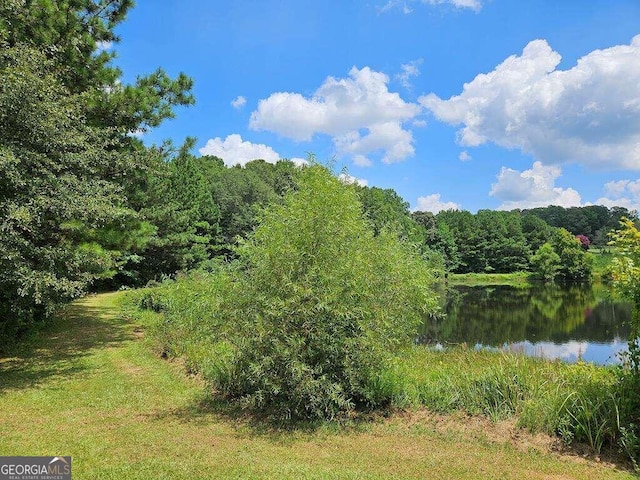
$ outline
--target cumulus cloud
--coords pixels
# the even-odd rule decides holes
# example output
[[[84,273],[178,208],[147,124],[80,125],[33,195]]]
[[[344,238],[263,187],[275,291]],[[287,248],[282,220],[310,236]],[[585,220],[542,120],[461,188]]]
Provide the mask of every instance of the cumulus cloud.
[[[402,72],[396,75],[396,78],[400,81],[401,85],[408,89],[412,88],[411,79],[418,76],[420,73],[419,67],[422,63],[424,59],[419,59],[410,62],[406,64],[402,64],[401,67]]]
[[[598,199],[592,204],[599,205],[603,205],[609,207],[619,206],[624,207],[630,210],[640,211],[640,179],[634,181],[628,180],[624,180],[608,182],[604,187],[605,192],[605,196]]]
[[[410,4],[418,2],[425,5],[435,6],[437,5],[448,4],[454,6],[455,8],[462,9],[467,8],[478,12],[482,7],[482,0],[389,0],[384,6],[379,9],[382,13],[397,8],[401,8],[404,14],[408,14],[413,12],[413,10],[410,6]]]
[[[338,177],[343,183],[348,184],[356,184],[360,186],[368,186],[368,180],[359,178],[357,178],[346,173],[342,173],[338,175]]]
[[[489,194],[503,201],[499,209],[506,210],[542,207],[550,205],[557,205],[565,207],[581,206],[581,196],[577,191],[571,188],[564,189],[555,186],[555,182],[562,172],[560,167],[554,166],[545,166],[537,160],[530,169],[521,172],[504,166],[497,176],[497,182],[493,184]]]
[[[347,78],[337,79],[329,76],[310,98],[297,93],[277,92],[259,102],[257,110],[252,113],[249,127],[255,130],[267,130],[298,141],[310,141],[317,133],[331,136],[339,154],[348,154],[365,157],[373,153],[380,152],[384,163],[398,162],[414,154],[413,133],[403,127],[404,122],[414,119],[421,111],[420,106],[403,100],[399,95],[388,90],[389,77],[383,73],[372,70],[368,67],[360,69],[352,67]]]
[[[450,210],[459,210],[461,206],[456,203],[452,202],[445,202],[441,201],[441,195],[438,193],[428,195],[426,196],[418,197],[417,201],[417,205],[414,211],[422,211],[431,212],[435,214],[441,211]]]
[[[567,70],[557,70],[562,57],[551,48],[545,40],[531,41],[519,56],[511,56],[489,73],[479,75],[464,86],[461,93],[446,100],[441,99],[433,93],[420,98],[419,102],[440,120],[449,124],[462,126],[458,133],[458,141],[464,146],[476,146],[489,141],[508,148],[517,148],[548,165],[575,162],[596,167],[613,167],[629,169],[640,169],[640,34],[629,44],[593,51],[579,59],[575,66]]]
[[[243,96],[239,96],[231,102],[231,104],[235,109],[239,109],[243,107],[246,103],[246,98]]]
[[[208,140],[205,146],[199,149],[200,155],[212,155],[221,158],[227,166],[232,166],[237,164],[244,165],[250,161],[257,159],[262,159],[269,163],[275,163],[280,159],[280,155],[267,145],[261,144],[255,144],[248,141],[243,141],[241,136],[237,134],[232,134],[227,136],[224,140],[219,137]]]
[[[472,157],[466,150],[460,153],[458,159],[459,157],[459,160],[464,162],[469,161],[473,158]]]

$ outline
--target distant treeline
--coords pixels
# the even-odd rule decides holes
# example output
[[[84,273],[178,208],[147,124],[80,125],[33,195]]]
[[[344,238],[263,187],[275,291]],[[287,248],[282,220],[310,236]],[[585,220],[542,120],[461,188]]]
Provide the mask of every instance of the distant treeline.
[[[620,227],[620,218],[625,217],[632,219],[637,219],[637,212],[628,210],[627,208],[615,206],[611,208],[600,205],[568,208],[553,206],[522,210],[522,216],[535,215],[551,226],[559,228],[564,228],[575,235],[583,235],[589,238],[592,245],[602,247],[606,245],[610,240],[607,234],[612,230]]]
[[[295,189],[299,168],[288,160],[271,164],[261,160],[252,161],[243,166],[226,167],[221,159],[211,156],[196,157],[189,152],[189,144],[156,166],[156,171],[137,186],[135,209],[149,226],[151,233],[147,239],[129,252],[129,259],[123,263],[117,275],[102,283],[112,288],[122,285],[140,285],[172,275],[177,271],[204,267],[234,256],[234,246],[258,224],[261,209],[273,202],[279,202],[288,190]],[[559,229],[588,237],[593,245],[606,246],[607,232],[617,227],[620,217],[637,218],[635,213],[621,207],[594,206],[566,208],[554,206],[520,211],[503,211],[481,210],[474,214],[467,211],[411,212],[409,205],[394,190],[354,185],[366,215],[376,234],[385,228],[394,230],[406,240],[419,246],[424,256],[441,264],[444,269],[455,273],[484,272],[505,273],[529,269],[531,256],[545,243],[553,243]]]

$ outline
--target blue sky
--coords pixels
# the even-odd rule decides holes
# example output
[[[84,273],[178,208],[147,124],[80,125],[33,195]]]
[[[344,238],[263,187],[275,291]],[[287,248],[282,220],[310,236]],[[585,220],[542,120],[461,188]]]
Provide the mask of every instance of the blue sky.
[[[169,138],[180,144],[188,135],[198,138],[195,152],[214,154],[231,164],[252,159],[305,158],[311,151],[322,161],[334,159],[338,169],[346,167],[350,176],[371,186],[395,189],[415,209],[436,211],[453,207],[468,210],[526,208],[551,204],[570,206],[601,204],[640,208],[640,3],[636,0],[397,0],[341,1],[273,0],[197,1],[141,0],[117,31],[123,41],[112,46],[126,83],[161,66],[172,75],[183,71],[195,80],[196,106],[178,109],[177,118],[142,136],[149,145]]]

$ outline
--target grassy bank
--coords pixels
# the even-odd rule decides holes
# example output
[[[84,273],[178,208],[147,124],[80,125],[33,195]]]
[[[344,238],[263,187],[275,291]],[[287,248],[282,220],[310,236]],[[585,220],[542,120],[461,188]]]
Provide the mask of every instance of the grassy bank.
[[[535,283],[530,272],[517,272],[513,273],[478,273],[456,274],[448,274],[448,282],[453,285],[476,286],[484,286],[501,285],[517,287],[528,287]],[[598,281],[602,281],[607,275],[608,269],[614,257],[614,250],[611,246],[604,249],[593,248],[589,250],[593,258],[593,280]]]
[[[577,455],[552,452],[555,442],[548,437],[531,435],[515,428],[511,422],[490,423],[480,417],[468,417],[462,414],[442,415],[420,411],[341,426],[333,424],[283,431],[271,430],[208,400],[205,385],[196,377],[185,375],[184,364],[164,360],[153,354],[146,340],[150,314],[135,320],[118,312],[119,293],[89,297],[72,305],[52,326],[22,351],[0,360],[0,453],[7,455],[73,455],[74,478],[110,479],[181,478],[420,478],[592,478],[634,478],[629,472],[609,463],[590,460]],[[480,365],[490,363],[489,356],[478,362],[465,351],[447,368],[446,357],[421,359],[430,363],[443,361],[441,375],[449,368],[460,372],[469,363]],[[430,373],[414,368],[415,384],[419,386]]]
[[[527,287],[531,285],[531,280],[529,272],[516,272],[514,273],[478,273],[456,274],[449,274],[448,280],[451,285],[479,286],[502,285],[520,287]]]

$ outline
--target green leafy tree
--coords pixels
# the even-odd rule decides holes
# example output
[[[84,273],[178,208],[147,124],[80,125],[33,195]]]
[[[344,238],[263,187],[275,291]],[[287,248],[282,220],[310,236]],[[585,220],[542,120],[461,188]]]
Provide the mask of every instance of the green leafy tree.
[[[531,265],[534,275],[546,282],[553,282],[558,274],[561,267],[561,260],[559,255],[555,251],[552,245],[548,243],[544,243],[531,258]]]
[[[558,276],[565,281],[586,281],[591,278],[593,258],[590,254],[583,250],[581,242],[575,236],[565,229],[561,228],[554,233],[551,243],[555,251],[560,258],[560,262],[561,266],[558,272]]]
[[[553,234],[553,228],[538,216],[532,214],[522,215],[522,231],[526,239],[527,244],[532,252],[536,252],[543,244],[550,242]]]
[[[503,273],[524,270],[528,267],[529,251],[522,229],[520,215],[516,213],[485,210],[480,210],[476,215],[476,224],[480,234],[479,248],[485,263],[483,271]]]
[[[386,401],[372,392],[371,383],[390,354],[402,346],[410,343],[417,332],[417,325],[436,308],[437,300],[432,288],[433,273],[412,247],[400,241],[396,235],[384,229],[375,235],[365,217],[354,187],[345,185],[322,166],[312,165],[302,170],[298,189],[287,194],[282,204],[272,205],[261,214],[260,224],[238,251],[246,267],[240,270],[235,289],[235,311],[229,314],[238,324],[241,332],[235,340],[234,364],[230,375],[217,388],[255,408],[286,418],[330,418],[359,406],[373,405]]]
[[[476,217],[468,211],[458,211],[451,210],[439,212],[436,217],[439,226],[444,224],[455,240],[459,257],[458,267],[453,271],[457,273],[484,272],[487,263],[484,256],[485,250],[481,248],[482,241],[482,233],[476,221]]]
[[[109,65],[112,55],[99,51],[97,42],[116,41],[113,29],[124,17],[132,2],[125,0],[30,0],[5,0],[0,3],[0,229],[2,236],[0,251],[0,333],[5,345],[22,330],[45,319],[59,304],[81,295],[93,281],[114,275],[134,250],[142,248],[154,231],[153,226],[141,220],[126,199],[132,181],[144,177],[141,172],[149,171],[155,155],[129,134],[139,129],[157,125],[161,120],[173,115],[173,106],[191,104],[190,80],[182,75],[174,81],[161,72],[142,78],[133,86],[119,85],[120,72]],[[129,91],[132,98],[122,98],[121,90]]]
[[[439,223],[434,215],[430,212],[417,211],[411,213],[411,217],[420,225],[424,228],[425,243],[426,247],[440,253],[443,258],[446,271],[454,271],[460,266],[460,258],[455,240],[448,225],[443,222]]]
[[[424,230],[412,217],[409,212],[409,204],[402,199],[393,189],[383,189],[376,187],[365,187],[356,187],[359,199],[363,206],[364,211],[371,224],[376,235],[385,229],[391,229],[396,231],[405,239],[413,243],[424,244]]]
[[[2,233],[0,287],[2,311],[0,318],[0,335],[10,338],[25,327],[47,316],[59,303],[79,295],[90,280],[112,271],[117,254],[108,243],[119,243],[115,230],[116,225],[125,225],[135,230],[135,215],[126,207],[120,186],[108,179],[110,172],[127,173],[126,159],[108,149],[113,139],[110,131],[94,128],[84,123],[82,104],[64,88],[58,80],[50,60],[33,48],[17,47],[4,50],[0,53],[0,184],[0,229]]]
[[[631,302],[633,306],[633,311],[629,341],[629,357],[635,373],[640,379],[640,232],[632,220],[624,218],[620,221],[621,227],[612,234],[612,244],[615,248],[616,254],[612,266],[612,272],[613,284],[618,293]]]

